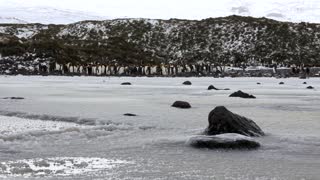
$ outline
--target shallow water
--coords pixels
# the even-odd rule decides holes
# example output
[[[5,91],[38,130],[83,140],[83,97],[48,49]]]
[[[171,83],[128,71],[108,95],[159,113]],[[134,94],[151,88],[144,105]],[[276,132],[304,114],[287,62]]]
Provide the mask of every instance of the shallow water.
[[[320,79],[310,79],[304,80],[292,78],[288,79],[260,78],[183,78],[75,77],[37,77],[15,76],[10,77],[0,76],[0,97],[10,97],[15,96],[26,97],[22,100],[0,99],[0,178],[17,179],[21,178],[38,179],[199,179],[320,179],[320,99]],[[200,133],[207,126],[207,114],[215,107],[223,105],[233,112],[251,118],[268,134],[264,137],[255,139],[263,145],[260,149],[252,151],[195,149],[184,143],[192,136]],[[257,99],[228,98],[230,93],[239,90],[255,95]],[[191,102],[192,108],[187,110],[172,108],[171,104],[178,99]],[[209,91],[205,89],[211,84],[218,88],[230,88],[230,91]],[[184,80],[189,80],[194,84],[190,86],[181,85]],[[135,117],[123,116],[124,113],[133,113],[139,115]],[[131,82],[133,86],[121,86],[121,82]],[[305,89],[309,85],[315,86],[315,90]],[[280,80],[286,83],[279,86]],[[302,85],[305,80],[308,84]]]

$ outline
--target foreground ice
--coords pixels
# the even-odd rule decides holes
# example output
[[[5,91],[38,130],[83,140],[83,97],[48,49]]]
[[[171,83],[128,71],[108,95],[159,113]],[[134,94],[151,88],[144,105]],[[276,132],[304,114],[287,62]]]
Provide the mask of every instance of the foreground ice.
[[[295,78],[282,79],[266,78],[177,78],[85,77],[52,77],[0,76],[0,130],[2,134],[0,140],[0,163],[8,168],[14,168],[13,164],[20,161],[31,164],[42,160],[53,162],[51,158],[66,157],[76,157],[99,158],[110,160],[121,160],[135,163],[108,169],[102,169],[94,173],[68,174],[55,179],[207,179],[276,179],[298,180],[303,179],[319,179],[320,157],[320,79],[312,78],[303,80]],[[255,121],[267,135],[256,139],[262,146],[256,151],[234,151],[195,149],[184,144],[189,137],[204,131],[208,124],[208,113],[217,106],[224,106],[234,113],[240,114]],[[257,99],[228,98],[229,94],[239,90],[255,95]],[[179,109],[171,107],[172,103],[178,100],[187,101],[193,106],[189,109]],[[212,84],[216,87],[230,88],[230,91],[208,91],[207,87]],[[1,97],[25,97],[21,100],[1,99]],[[35,173],[30,173],[28,179],[40,179]],[[192,82],[192,86],[183,86],[181,83],[188,80]],[[49,174],[56,173],[51,172],[40,178],[47,180],[52,179]],[[121,82],[131,82],[132,86],[121,86]],[[134,117],[122,116],[126,113],[132,113],[138,115]],[[9,179],[19,179],[20,177],[9,176]],[[83,161],[88,163],[88,168],[93,161]],[[316,89],[306,89],[310,85]],[[279,86],[280,80],[286,83]],[[1,175],[8,175],[3,170]],[[307,85],[302,84],[306,81]]]

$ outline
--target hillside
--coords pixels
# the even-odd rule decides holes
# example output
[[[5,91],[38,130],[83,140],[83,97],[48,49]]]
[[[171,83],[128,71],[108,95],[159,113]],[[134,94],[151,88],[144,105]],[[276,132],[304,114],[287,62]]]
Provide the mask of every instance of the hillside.
[[[264,18],[258,18],[235,16],[220,18],[210,18],[199,21],[193,20],[181,20],[177,19],[163,20],[141,19],[121,19],[101,21],[85,21],[67,25],[17,24],[0,24],[0,47],[2,72],[15,65],[21,64],[25,67],[54,63],[65,64],[69,63],[78,65],[93,64],[147,65],[168,64],[197,64],[201,63],[210,64],[231,64],[238,66],[242,63],[253,63],[270,64],[274,62],[286,64],[301,64],[320,65],[320,24],[280,22]]]

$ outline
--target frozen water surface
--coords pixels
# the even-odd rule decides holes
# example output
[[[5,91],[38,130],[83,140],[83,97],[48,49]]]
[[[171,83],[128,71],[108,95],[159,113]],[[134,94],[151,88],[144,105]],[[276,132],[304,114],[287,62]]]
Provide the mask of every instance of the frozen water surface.
[[[0,97],[24,97],[24,100],[0,99],[0,178],[15,179],[156,179],[245,179],[264,180],[269,179],[280,180],[320,179],[320,79],[312,78],[304,80],[294,78],[285,79],[263,78],[183,78],[75,77],[0,76]],[[215,106],[224,105],[233,112],[251,118],[266,132],[267,136],[255,139],[263,145],[260,149],[252,151],[194,149],[185,143],[190,137],[200,133],[208,125],[207,118],[208,114]],[[227,97],[237,89],[255,95],[258,99],[244,99]],[[188,101],[193,108],[185,110],[170,107],[175,100]],[[211,84],[218,88],[230,88],[230,91],[208,91],[207,87]],[[185,80],[191,80],[192,86],[181,85]],[[135,117],[123,116],[126,112],[139,115]],[[121,82],[131,82],[132,86],[121,86]],[[305,88],[310,85],[315,86],[313,90]],[[279,86],[280,80],[286,83]],[[303,85],[305,80],[309,84]]]

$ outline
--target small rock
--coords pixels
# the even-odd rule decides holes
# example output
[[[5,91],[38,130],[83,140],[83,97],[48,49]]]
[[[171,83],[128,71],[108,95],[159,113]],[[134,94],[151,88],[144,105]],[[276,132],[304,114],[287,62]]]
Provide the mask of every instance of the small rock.
[[[191,85],[193,84],[189,81],[185,81],[184,83],[183,81],[183,85]]]
[[[307,89],[314,89],[314,87],[312,86],[308,86]]]
[[[20,97],[6,97],[2,99],[8,99],[17,100],[21,100],[26,98]]]
[[[278,83],[281,85],[282,85],[285,83],[283,82]]]
[[[192,137],[186,142],[191,146],[197,148],[203,148],[214,149],[218,148],[231,149],[255,149],[259,147],[261,145],[252,138],[244,136],[240,134],[232,133],[225,133],[227,134],[223,134],[211,136],[205,136],[203,135]]]
[[[303,84],[307,84],[307,82],[303,82]]]
[[[208,90],[220,90],[218,89],[212,85],[211,84],[208,88]]]
[[[180,108],[185,109],[191,108],[191,106],[188,102],[182,101],[177,101],[173,103],[172,107]]]
[[[259,83],[258,81],[257,85],[261,85],[260,81]]]
[[[122,115],[127,116],[132,116],[130,117],[134,116],[138,116],[136,114],[128,113]]]
[[[123,82],[125,83],[121,83],[121,85],[131,85],[131,83],[129,82]]]
[[[208,88],[208,90],[231,90],[229,88],[221,89],[219,89],[215,87],[212,85],[211,84]]]
[[[255,96],[251,95],[250,95],[239,90],[239,91],[233,93],[228,97],[233,97],[248,98],[253,98],[251,99],[257,98]]]

